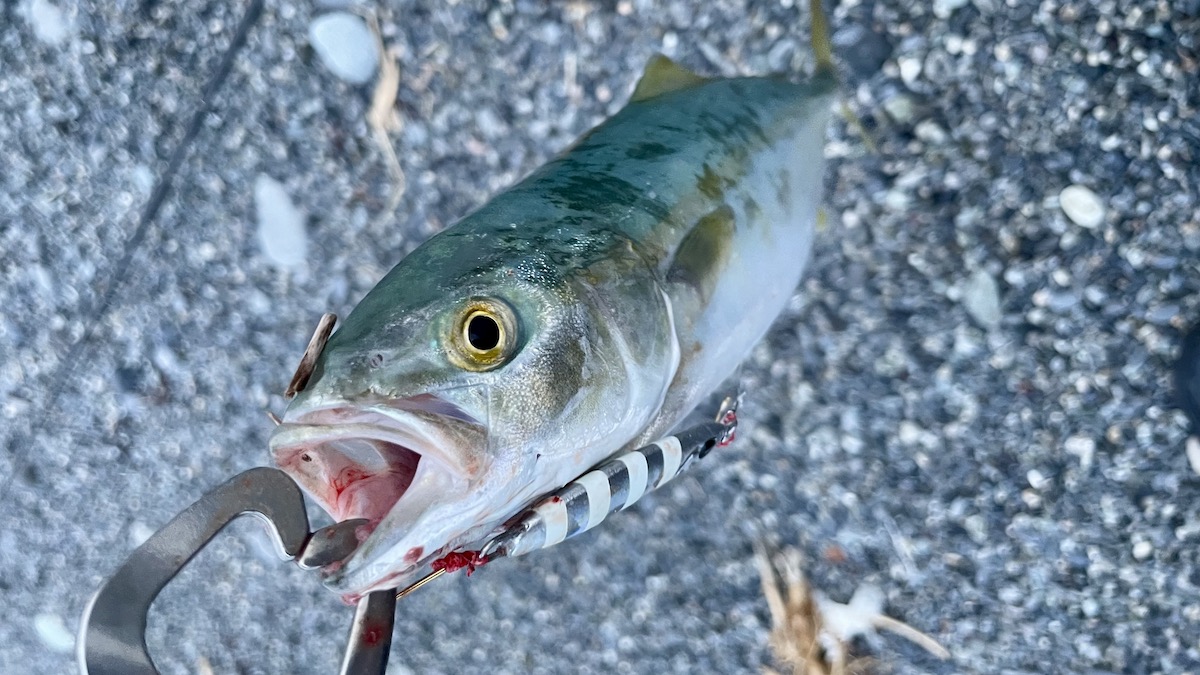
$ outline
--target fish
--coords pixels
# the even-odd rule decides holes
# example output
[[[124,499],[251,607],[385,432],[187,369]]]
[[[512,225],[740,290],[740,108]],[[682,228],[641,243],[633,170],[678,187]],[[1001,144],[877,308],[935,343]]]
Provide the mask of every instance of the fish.
[[[825,137],[838,86],[820,0],[811,2],[815,68],[798,82],[783,76],[715,78],[699,76],[661,55],[652,57],[626,105],[550,161],[408,254],[367,293],[323,347],[307,382],[289,404],[268,442],[275,461],[337,521],[366,518],[361,543],[348,559],[325,568],[325,586],[347,597],[403,586],[423,576],[440,557],[477,547],[522,508],[616,453],[638,447],[673,428],[729,376],[770,327],[796,290],[812,251],[823,187]]]

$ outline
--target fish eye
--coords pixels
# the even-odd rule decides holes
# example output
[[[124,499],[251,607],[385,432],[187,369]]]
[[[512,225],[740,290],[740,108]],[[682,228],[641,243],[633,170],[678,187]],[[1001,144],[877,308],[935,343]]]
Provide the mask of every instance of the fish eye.
[[[449,342],[448,354],[455,364],[465,369],[480,372],[493,369],[505,363],[512,354],[516,343],[516,320],[511,308],[504,302],[489,298],[472,298],[459,311]]]
[[[479,311],[472,313],[467,319],[465,329],[465,337],[468,345],[473,349],[480,352],[486,352],[495,348],[500,344],[502,336],[502,329],[494,317]]]

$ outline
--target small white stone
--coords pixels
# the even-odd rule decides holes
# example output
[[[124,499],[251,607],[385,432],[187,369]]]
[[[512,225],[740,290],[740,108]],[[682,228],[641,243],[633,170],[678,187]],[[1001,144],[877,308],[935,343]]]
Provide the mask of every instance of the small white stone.
[[[1090,229],[1095,228],[1102,224],[1105,216],[1105,208],[1099,197],[1088,188],[1081,185],[1072,185],[1063,189],[1059,196],[1060,207],[1068,218],[1079,226]]]
[[[965,309],[971,317],[986,329],[994,329],[999,325],[1002,317],[999,292],[997,284],[990,274],[983,270],[977,270],[964,284],[962,290],[962,301]]]
[[[36,38],[47,45],[58,45],[65,41],[69,38],[71,31],[70,23],[60,8],[46,0],[32,0],[26,8],[26,16]]]
[[[895,212],[904,212],[908,211],[910,200],[909,195],[899,188],[894,188],[885,193],[883,200],[883,204],[886,209]]]
[[[922,68],[922,64],[919,58],[912,56],[906,56],[904,57],[899,57],[897,62],[901,79],[905,85],[911,87],[920,75]]]
[[[939,18],[944,19],[949,18],[954,11],[966,5],[969,0],[933,0],[932,7],[934,15]]]
[[[1149,558],[1153,552],[1153,545],[1148,541],[1143,540],[1134,544],[1132,551],[1132,553],[1135,559],[1140,561]]]
[[[915,104],[911,98],[902,94],[897,94],[887,98],[882,102],[882,106],[886,113],[895,121],[903,124],[911,121],[915,114]]]
[[[914,132],[917,137],[922,140],[933,145],[940,145],[945,143],[948,138],[947,133],[936,123],[929,120],[924,120],[916,125]]]
[[[901,443],[909,446],[917,444],[921,440],[922,430],[917,424],[909,420],[902,420],[898,428],[898,437]]]
[[[149,196],[154,185],[155,179],[153,172],[150,167],[143,164],[139,164],[133,167],[131,176],[133,184],[142,196]]]
[[[1064,449],[1070,454],[1077,456],[1079,459],[1081,468],[1085,470],[1091,467],[1093,461],[1096,445],[1094,440],[1090,437],[1079,435],[1075,435],[1066,439],[1064,443]]]
[[[53,652],[66,654],[74,650],[75,638],[71,631],[67,628],[62,618],[56,614],[40,613],[34,617],[34,628],[39,638],[46,647]]]
[[[259,242],[264,253],[271,262],[282,267],[294,267],[305,262],[307,251],[307,238],[305,228],[305,214],[294,206],[284,186],[266,174],[260,174],[255,181],[254,192]]]
[[[309,24],[309,36],[311,44],[325,66],[337,77],[352,84],[366,84],[374,75],[379,63],[379,52],[376,38],[362,18],[349,12],[332,12],[318,17]]]
[[[1200,476],[1200,436],[1190,436],[1186,441],[1186,456],[1193,472]]]
[[[135,548],[140,546],[154,534],[155,530],[148,525],[140,521],[135,521],[129,526],[128,535],[130,544]]]

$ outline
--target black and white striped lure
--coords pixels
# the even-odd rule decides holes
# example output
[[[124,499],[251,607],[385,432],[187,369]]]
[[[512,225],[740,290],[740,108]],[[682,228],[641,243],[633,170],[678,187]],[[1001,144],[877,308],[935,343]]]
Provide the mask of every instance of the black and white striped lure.
[[[723,407],[717,421],[701,424],[608,460],[545,498],[517,516],[478,552],[485,560],[522,555],[554,545],[596,526],[611,514],[635,504],[645,493],[661,487],[681,473],[695,460],[704,457],[715,447],[725,445],[732,441],[736,425],[736,406],[731,402]]]

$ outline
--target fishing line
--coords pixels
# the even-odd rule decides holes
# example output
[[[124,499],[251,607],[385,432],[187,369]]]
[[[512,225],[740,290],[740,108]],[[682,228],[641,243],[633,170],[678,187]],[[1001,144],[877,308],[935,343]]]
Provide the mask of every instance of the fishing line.
[[[171,190],[173,181],[201,130],[205,116],[211,111],[215,97],[228,78],[236,57],[246,43],[250,31],[261,16],[264,0],[251,0],[220,62],[201,92],[200,100],[181,138],[173,150],[167,165],[157,181],[132,233],[125,243],[121,257],[114,267],[110,282],[91,310],[85,312],[85,329],[81,336],[71,344],[64,358],[52,372],[50,385],[39,414],[34,417],[27,432],[15,431],[6,446],[14,464],[0,485],[0,499],[6,495],[14,477],[24,471],[31,446],[44,430],[51,411],[56,406],[76,363],[87,354],[102,318],[114,304],[132,261]]]

